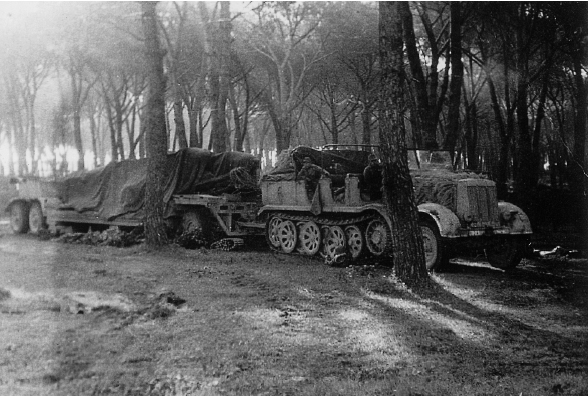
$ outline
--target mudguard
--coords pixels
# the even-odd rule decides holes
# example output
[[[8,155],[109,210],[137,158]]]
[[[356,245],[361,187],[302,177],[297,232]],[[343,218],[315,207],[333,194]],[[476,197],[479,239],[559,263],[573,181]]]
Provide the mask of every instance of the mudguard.
[[[453,238],[458,237],[458,230],[461,226],[458,217],[450,210],[444,206],[434,203],[429,202],[418,205],[418,209],[420,216],[424,215],[434,220],[442,237]]]
[[[16,202],[23,202],[29,204],[30,202],[30,200],[24,199],[20,197],[15,197],[11,199],[10,199],[4,210],[7,213],[9,213],[11,209],[11,206]]]
[[[524,211],[517,206],[513,204],[508,202],[500,201],[498,205],[501,221],[505,225],[509,227],[511,234],[531,234],[532,230],[530,221],[528,217],[524,212]],[[510,219],[507,221],[504,220],[504,213],[510,214]]]

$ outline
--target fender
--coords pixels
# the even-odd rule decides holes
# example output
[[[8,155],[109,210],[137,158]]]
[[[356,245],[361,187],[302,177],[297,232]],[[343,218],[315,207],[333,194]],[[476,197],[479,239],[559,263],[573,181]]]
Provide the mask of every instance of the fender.
[[[444,206],[434,203],[429,202],[418,205],[418,210],[420,215],[425,215],[434,220],[442,237],[453,238],[458,237],[458,231],[461,226],[459,219],[453,212]]]
[[[521,208],[509,202],[499,201],[498,206],[501,224],[505,225],[510,228],[511,234],[531,234],[532,230],[530,221],[528,217]]]
[[[5,210],[3,210],[7,213],[9,213],[11,209],[11,206],[16,202],[22,202],[28,204],[26,205],[30,204],[30,200],[21,198],[22,197],[14,197],[16,198],[11,198],[6,206]]]

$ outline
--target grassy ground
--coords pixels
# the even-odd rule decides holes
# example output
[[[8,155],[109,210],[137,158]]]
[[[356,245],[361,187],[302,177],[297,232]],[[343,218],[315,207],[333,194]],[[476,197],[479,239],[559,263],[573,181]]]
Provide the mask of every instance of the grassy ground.
[[[588,395],[588,313],[586,260],[527,260],[513,273],[499,272],[478,259],[460,260],[445,273],[434,275],[432,287],[410,291],[391,277],[389,268],[374,266],[331,268],[311,259],[274,254],[264,249],[229,252],[175,248],[155,252],[139,247],[122,249],[61,244],[5,234],[0,240],[0,392],[4,395],[396,395]],[[100,301],[91,310],[79,300],[80,295]],[[187,301],[179,306],[168,304],[165,296],[176,296]]]

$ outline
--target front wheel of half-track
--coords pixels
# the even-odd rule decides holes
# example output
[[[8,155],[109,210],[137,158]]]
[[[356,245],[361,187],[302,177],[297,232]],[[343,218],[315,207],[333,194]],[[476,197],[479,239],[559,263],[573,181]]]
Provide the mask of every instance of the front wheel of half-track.
[[[426,267],[428,271],[440,270],[447,262],[447,250],[444,245],[443,241],[436,226],[428,222],[421,222],[420,227],[422,233]]]
[[[491,246],[485,249],[486,256],[490,265],[494,267],[506,270],[514,268],[518,265],[523,258],[526,246],[526,239],[519,237],[514,237],[502,237],[495,243]]]

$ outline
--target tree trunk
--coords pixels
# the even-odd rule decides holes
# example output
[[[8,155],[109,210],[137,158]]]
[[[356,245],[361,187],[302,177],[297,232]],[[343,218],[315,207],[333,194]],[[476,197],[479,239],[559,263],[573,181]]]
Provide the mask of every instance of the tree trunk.
[[[422,136],[422,140],[425,148],[437,148],[436,133],[437,118],[434,109],[434,103],[429,102],[427,91],[427,83],[423,72],[419,54],[417,48],[412,15],[409,6],[409,2],[400,2],[400,8],[405,45],[411,73],[414,84],[417,109],[418,130],[413,132]]]
[[[198,125],[198,111],[194,109],[188,109],[188,118],[190,134],[189,143],[189,147],[201,147],[201,144],[199,140]]]
[[[175,134],[180,149],[187,148],[188,144],[186,136],[186,132],[184,120],[183,115],[183,102],[178,94],[174,103],[174,112]]]
[[[399,279],[408,284],[417,284],[425,282],[428,278],[426,270],[421,230],[418,221],[418,212],[414,197],[412,180],[409,174],[405,136],[403,113],[405,109],[402,70],[403,72],[403,53],[402,26],[399,7],[404,3],[392,2],[379,2],[380,13],[379,30],[380,65],[382,69],[379,104],[380,117],[379,130],[381,150],[382,148],[384,197],[391,221],[392,253],[395,273]]]
[[[98,167],[98,163],[99,156],[97,142],[97,132],[98,134],[96,120],[93,114],[89,116],[90,126],[90,132],[92,149],[94,153],[94,168]]]
[[[516,47],[517,51],[516,58],[517,77],[516,106],[516,111],[518,131],[518,137],[516,140],[516,156],[514,159],[516,174],[515,172],[515,185],[518,202],[523,208],[528,210],[530,205],[531,191],[531,179],[533,163],[532,146],[531,137],[528,119],[528,87],[529,83],[528,60],[525,32],[523,26],[518,26],[515,34],[516,38]],[[526,10],[525,5],[519,5],[519,13],[521,20]]]
[[[71,70],[71,75],[73,95],[72,101],[73,113],[73,134],[75,147],[78,154],[78,170],[84,170],[84,155],[82,139],[81,132],[81,103],[80,96],[81,86],[82,82],[77,80],[75,75],[75,71]]]
[[[362,144],[370,145],[371,143],[371,129],[370,114],[365,107],[361,113],[362,126],[363,126]]]
[[[145,228],[146,244],[151,247],[157,247],[168,243],[164,219],[164,186],[167,180],[166,158],[167,152],[167,137],[165,125],[165,92],[166,86],[163,71],[163,58],[164,54],[160,47],[157,29],[156,10],[157,2],[142,2],[143,26],[147,56],[148,84],[148,93],[146,109],[146,148],[148,160],[145,199]]]
[[[451,68],[451,80],[449,90],[449,98],[448,121],[447,134],[445,148],[450,150],[452,158],[457,140],[458,142],[460,107],[460,99],[463,76],[463,71],[461,41],[461,3],[457,1],[450,2],[451,28],[450,34]]]
[[[533,165],[530,177],[532,186],[536,186],[540,178],[541,170],[543,164],[540,150],[541,142],[541,129],[545,114],[545,105],[548,88],[548,77],[546,74],[543,79],[537,110],[533,135],[532,148]]]
[[[586,158],[587,132],[587,83],[583,75],[583,70],[582,63],[584,48],[580,44],[578,52],[574,57],[573,65],[574,69],[574,80],[576,87],[576,108],[574,120],[574,138],[572,168],[572,180],[573,190],[578,196],[582,197],[581,214],[579,223],[585,232],[588,220],[588,209],[586,203],[588,191],[588,159]]]
[[[226,121],[226,107],[228,92],[229,76],[228,61],[229,57],[231,24],[230,19],[230,3],[226,1],[220,1],[219,30],[207,36],[213,41],[210,47],[216,49],[216,53],[213,54],[211,82],[211,93],[212,91],[211,103],[213,103],[211,132],[212,148],[214,152],[223,152],[229,149],[227,143],[229,139],[229,135]]]

